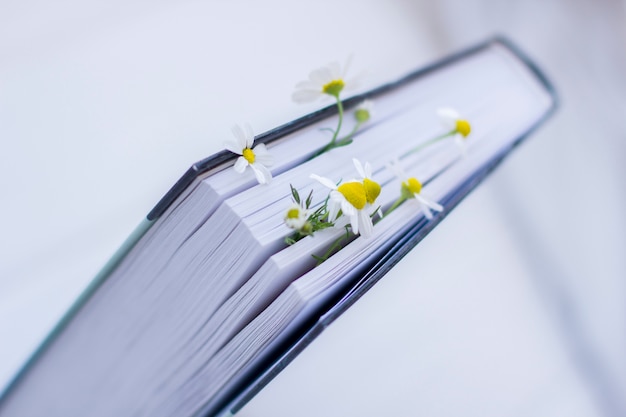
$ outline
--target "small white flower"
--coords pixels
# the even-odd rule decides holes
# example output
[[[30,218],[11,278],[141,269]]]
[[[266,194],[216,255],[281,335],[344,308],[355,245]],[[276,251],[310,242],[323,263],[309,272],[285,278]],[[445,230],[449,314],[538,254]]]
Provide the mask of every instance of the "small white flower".
[[[353,89],[357,83],[354,79],[348,80],[345,77],[350,64],[351,59],[348,59],[343,69],[337,61],[333,62],[324,67],[319,68],[311,72],[309,76],[309,80],[303,81],[296,85],[296,90],[292,95],[292,99],[297,103],[304,103],[313,102],[321,98],[333,97],[338,98],[340,93],[344,88],[349,89]]]
[[[290,208],[286,211],[284,219],[285,223],[288,227],[296,230],[300,230],[305,224],[308,218],[308,211],[295,202]]]
[[[433,215],[431,209],[437,212],[441,212],[444,208],[439,204],[428,198],[422,194],[422,183],[413,177],[409,177],[400,166],[398,161],[388,163],[387,167],[401,180],[401,195],[406,199],[410,201],[414,201],[424,213],[425,217],[429,220],[433,218]]]
[[[251,127],[246,123],[243,128],[238,125],[232,126],[232,132],[235,138],[224,143],[226,149],[240,156],[236,161],[234,165],[234,170],[239,173],[243,173],[246,167],[250,166],[260,184],[265,184],[271,182],[272,176],[267,167],[272,165],[274,161],[273,157],[267,150],[265,144],[259,144],[253,148],[254,142],[254,134]]]
[[[357,106],[354,113],[355,118],[358,123],[364,123],[368,121],[372,118],[373,112],[373,101],[366,99]]]
[[[366,162],[364,167],[357,158],[353,158],[353,163],[357,171],[361,178],[365,191],[368,205],[373,206],[381,191],[381,185],[372,179],[372,169],[370,163]],[[384,217],[383,216],[382,211],[379,206],[377,212],[380,218]]]
[[[437,112],[443,124],[454,136],[455,142],[465,157],[466,152],[465,145],[465,140],[471,132],[471,125],[468,120],[462,118],[456,110],[451,108],[440,108]]]
[[[365,238],[369,238],[373,232],[373,225],[372,220],[366,210],[367,200],[365,188],[361,182],[355,181],[351,181],[337,185],[327,178],[312,174],[310,178],[315,179],[323,185],[331,189],[329,201],[329,221],[334,222],[337,218],[339,210],[348,217],[354,234],[359,234]]]

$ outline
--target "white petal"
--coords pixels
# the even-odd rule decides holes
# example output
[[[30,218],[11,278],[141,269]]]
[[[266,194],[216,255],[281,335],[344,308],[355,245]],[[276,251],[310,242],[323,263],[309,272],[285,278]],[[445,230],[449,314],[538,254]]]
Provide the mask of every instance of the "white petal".
[[[322,86],[323,86],[333,80],[333,75],[328,67],[321,67],[311,72],[309,77],[311,81]]]
[[[328,206],[329,217],[328,217],[330,222],[335,222],[336,219],[337,221],[337,216],[341,206],[341,203],[333,199],[329,199]]]
[[[242,150],[243,152],[244,147],[240,147],[238,143],[234,140],[229,140],[224,142],[224,147],[229,151],[239,155],[242,155]]]
[[[364,170],[362,165],[358,159],[354,158],[353,159],[353,163],[358,173],[361,177],[362,178],[367,178],[367,176],[365,170]]]
[[[451,108],[439,108],[437,112],[442,122],[446,128],[452,129],[456,129],[456,121],[460,118],[458,112]]]
[[[323,96],[323,92],[316,90],[296,90],[292,95],[292,100],[297,103],[301,104],[304,103],[313,102],[317,100]]]
[[[272,176],[271,172],[264,166],[255,162],[251,166],[259,183],[262,184],[267,184],[271,182]]]
[[[342,211],[345,215],[350,216],[356,215],[357,211],[357,209],[344,198],[343,197],[343,201],[341,201],[341,207]]]
[[[370,163],[368,162],[366,162],[364,167],[365,177],[367,178],[371,178],[372,176],[372,168]]]
[[[352,229],[352,232],[356,235],[360,234],[359,233],[359,218],[358,213],[354,213],[354,214],[349,216]]]
[[[242,128],[238,125],[233,125],[235,126],[232,126],[231,130],[234,136],[235,136],[236,142],[240,150],[240,152],[245,148],[246,148],[247,143],[245,133]]]
[[[420,194],[415,194],[415,198],[422,204],[427,206],[438,212],[439,212],[443,211],[444,207],[431,199],[427,198],[424,196]]]
[[[423,204],[422,205],[422,210],[424,213],[425,217],[429,220],[431,220],[433,217],[432,213],[430,209],[427,205]]]
[[[259,144],[252,150],[255,154],[255,161],[267,167],[274,165],[274,157],[267,150],[265,144]]]
[[[246,159],[242,157],[239,157],[236,161],[234,165],[234,170],[239,173],[243,173],[246,167],[249,165]]]
[[[342,75],[340,64],[336,61],[329,63],[327,67],[328,67],[331,77],[332,80],[340,79],[343,78],[343,73]]]
[[[319,176],[315,174],[310,174],[309,178],[316,180],[319,182],[323,185],[333,190],[337,190],[337,185],[329,179],[324,177]]]
[[[246,147],[251,149],[254,143],[254,132],[250,124],[246,123],[245,125],[244,123],[244,130],[246,142]]]
[[[467,155],[465,140],[459,133],[455,137],[455,142],[460,151],[463,158],[465,158]]]
[[[371,218],[365,210],[360,210],[358,214],[359,218],[360,230],[360,234],[365,238],[370,238],[373,233],[373,224]]]
[[[295,87],[297,89],[304,89],[308,90],[319,91],[321,92],[322,86],[308,80],[306,80],[298,83]]]

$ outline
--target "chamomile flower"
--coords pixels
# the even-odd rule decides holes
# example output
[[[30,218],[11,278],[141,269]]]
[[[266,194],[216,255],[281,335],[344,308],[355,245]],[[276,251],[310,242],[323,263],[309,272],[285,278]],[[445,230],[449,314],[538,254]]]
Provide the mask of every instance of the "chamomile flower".
[[[354,117],[358,123],[364,123],[370,120],[372,116],[373,105],[373,101],[366,99],[357,106],[354,112]]]
[[[438,114],[442,122],[447,129],[450,129],[450,134],[455,136],[455,142],[464,156],[466,152],[465,145],[465,140],[471,132],[471,125],[468,120],[462,118],[456,110],[451,108],[439,108]]]
[[[307,221],[308,217],[308,211],[299,204],[295,203],[290,207],[288,208],[285,214],[284,219],[285,223],[289,228],[293,229],[298,230],[302,229],[305,225]]]
[[[338,99],[339,95],[344,88],[350,89],[354,87],[354,80],[347,80],[345,77],[350,64],[350,58],[342,69],[339,63],[335,61],[325,66],[312,71],[309,76],[309,80],[303,81],[296,85],[296,90],[292,95],[293,102],[304,103],[313,102],[321,98],[325,98],[329,96]]]
[[[349,218],[351,227],[354,234],[359,234],[365,238],[369,238],[373,232],[373,225],[372,220],[366,209],[367,207],[367,197],[364,185],[358,181],[350,181],[337,185],[327,178],[312,174],[310,178],[315,179],[323,185],[331,189],[328,205],[329,215],[329,221],[334,222],[337,218],[339,210],[347,217]]]
[[[273,157],[267,150],[265,144],[259,144],[253,148],[254,142],[254,134],[250,126],[246,124],[243,129],[239,124],[232,127],[232,132],[235,138],[224,143],[226,149],[240,156],[236,161],[234,165],[234,170],[239,173],[243,173],[248,165],[250,166],[260,184],[265,184],[271,182],[272,176],[267,167],[273,165]]]
[[[361,177],[362,183],[364,187],[366,196],[367,203],[370,205],[374,205],[381,191],[381,187],[379,183],[378,183],[372,179],[372,170],[371,165],[367,161],[363,167],[360,161],[353,157],[353,163],[358,173]],[[382,212],[379,206],[377,213],[382,219]]]
[[[424,213],[425,217],[429,220],[433,218],[432,210],[439,212],[443,211],[443,206],[430,199],[422,194],[422,183],[414,177],[409,177],[400,166],[398,161],[396,161],[387,165],[390,170],[401,180],[401,198],[410,201],[414,201]]]

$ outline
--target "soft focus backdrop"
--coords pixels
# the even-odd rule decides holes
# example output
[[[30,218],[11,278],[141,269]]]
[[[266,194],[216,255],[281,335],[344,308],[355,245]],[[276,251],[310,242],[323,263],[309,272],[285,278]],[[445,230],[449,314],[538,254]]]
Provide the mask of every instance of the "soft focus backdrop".
[[[619,0],[492,1],[488,0],[394,1],[147,1],[8,0],[0,3],[0,157],[0,390],[104,263],[163,194],[192,163],[221,149],[232,122],[249,121],[258,133],[316,109],[316,105],[299,106],[289,101],[293,86],[317,66],[354,54],[353,69],[366,71],[365,90],[496,33],[507,35],[538,61],[559,89],[563,105],[556,117],[532,137],[383,280],[318,339],[241,412],[241,416],[378,416],[382,415],[475,416],[626,416],[626,201],[626,6]]]

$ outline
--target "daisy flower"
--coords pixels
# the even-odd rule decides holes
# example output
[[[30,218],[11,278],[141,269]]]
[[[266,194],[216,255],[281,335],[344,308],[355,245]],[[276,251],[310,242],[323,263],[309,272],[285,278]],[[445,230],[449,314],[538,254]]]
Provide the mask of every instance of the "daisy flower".
[[[369,100],[365,100],[359,104],[356,108],[354,114],[355,119],[359,123],[364,123],[370,120],[372,116],[373,101]]]
[[[349,67],[351,61],[349,58],[343,70],[338,62],[333,62],[324,67],[319,68],[311,72],[309,76],[309,80],[303,81],[296,85],[296,90],[292,95],[292,99],[297,103],[304,103],[313,102],[321,98],[331,96],[338,99],[340,93],[345,87],[354,88],[354,80],[346,80],[345,75]]]
[[[349,218],[353,233],[362,235],[365,238],[369,238],[373,232],[373,225],[372,220],[366,209],[367,201],[367,197],[365,187],[361,182],[355,181],[351,181],[338,185],[326,178],[313,174],[309,177],[314,179],[331,190],[329,197],[329,221],[334,222],[337,218],[339,210]]]
[[[439,212],[443,211],[443,206],[428,198],[422,194],[422,183],[414,177],[409,177],[402,169],[397,161],[386,166],[401,180],[401,199],[412,201],[415,201],[419,207],[424,213],[425,217],[429,220],[433,218],[432,210]]]
[[[471,132],[471,126],[468,120],[462,118],[456,110],[451,108],[440,108],[437,112],[442,122],[447,129],[450,129],[450,134],[454,135],[456,144],[460,149],[464,156],[465,154],[465,145],[464,141]]]
[[[267,150],[265,144],[259,144],[253,148],[254,142],[254,134],[250,126],[246,124],[243,129],[239,124],[232,127],[232,132],[235,138],[224,143],[226,149],[240,156],[236,161],[234,165],[234,170],[238,173],[243,173],[248,165],[250,166],[260,184],[265,184],[271,182],[272,176],[267,167],[273,165],[273,158]]]
[[[367,161],[364,166],[355,158],[353,158],[353,163],[358,173],[361,177],[362,183],[364,187],[366,196],[367,203],[370,205],[374,205],[381,191],[381,185],[372,179],[372,169],[370,164]],[[380,218],[382,218],[382,212],[379,206],[377,213],[378,212]]]
[[[286,211],[284,219],[285,223],[288,227],[293,229],[298,230],[302,229],[306,223],[308,218],[308,211],[299,204],[295,203]]]

